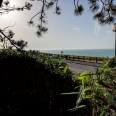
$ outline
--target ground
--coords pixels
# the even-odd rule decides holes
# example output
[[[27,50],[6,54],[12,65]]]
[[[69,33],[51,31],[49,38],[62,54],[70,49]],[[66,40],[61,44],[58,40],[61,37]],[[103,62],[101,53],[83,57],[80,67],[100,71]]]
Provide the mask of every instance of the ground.
[[[66,62],[71,70],[75,72],[80,73],[84,71],[90,71],[95,72],[97,70],[97,66],[99,70],[100,69],[103,67],[103,64],[99,63],[88,62],[80,61],[64,60],[64,62]]]

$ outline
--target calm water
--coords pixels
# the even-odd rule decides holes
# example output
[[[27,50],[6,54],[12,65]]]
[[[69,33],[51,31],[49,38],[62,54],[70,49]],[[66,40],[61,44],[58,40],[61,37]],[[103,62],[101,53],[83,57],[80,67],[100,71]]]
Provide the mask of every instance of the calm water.
[[[74,50],[70,49],[72,50],[64,50],[64,54],[67,55],[73,55],[82,56],[86,56],[101,57],[106,57],[113,58],[115,53],[115,50],[113,49],[72,49]],[[57,54],[61,54],[61,50],[41,50],[40,52],[50,53]]]

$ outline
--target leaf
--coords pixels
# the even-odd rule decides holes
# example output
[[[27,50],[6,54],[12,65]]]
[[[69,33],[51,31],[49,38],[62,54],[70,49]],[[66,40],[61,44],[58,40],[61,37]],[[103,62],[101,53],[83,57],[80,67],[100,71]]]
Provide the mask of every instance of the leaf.
[[[81,91],[84,93],[89,90],[91,90],[91,87],[87,87]]]
[[[81,86],[77,86],[73,89],[76,89],[80,87]]]
[[[68,69],[68,65],[67,64],[64,68],[63,72],[66,73],[67,69]]]
[[[76,95],[81,93],[79,92],[72,92],[68,93],[62,93],[59,95]]]
[[[84,9],[82,5],[79,5],[78,7],[74,9],[74,14],[77,16],[81,15],[83,13]]]
[[[87,99],[92,97],[91,93],[88,95],[86,92],[91,90],[91,87],[86,87],[86,88],[82,90],[82,95],[83,99]]]
[[[82,100],[82,93],[81,95],[83,88],[84,90],[84,86],[81,86],[79,92],[80,93],[78,97],[77,98],[76,103],[76,107],[79,105]]]
[[[86,107],[86,105],[82,105],[74,108],[69,109],[68,111],[72,112],[82,108]]]
[[[109,62],[106,62],[103,67],[103,68],[107,68],[109,64]]]
[[[89,72],[83,72],[83,74],[82,72],[78,78],[80,81],[81,79],[82,85],[86,85],[84,84],[87,83],[90,79],[90,77],[94,74],[92,74]]]
[[[107,68],[103,69],[103,72],[106,73],[112,70],[112,68]]]
[[[92,97],[91,93],[90,95],[86,95],[84,98],[84,99],[88,99],[92,98]]]
[[[104,116],[105,115],[105,111],[102,111],[100,115],[100,116]]]
[[[104,111],[103,109],[101,113],[100,116],[104,116],[107,111],[109,108],[109,106],[105,106],[103,107]],[[113,114],[112,116],[114,116]]]
[[[83,72],[83,74],[82,72],[78,78],[79,79],[80,79],[84,77],[89,77],[94,74],[91,74],[91,72]]]
[[[82,76],[86,76],[84,75],[88,74],[87,70],[86,72],[82,72],[80,75],[80,77]]]
[[[97,82],[95,82],[96,87],[100,87],[102,85]]]

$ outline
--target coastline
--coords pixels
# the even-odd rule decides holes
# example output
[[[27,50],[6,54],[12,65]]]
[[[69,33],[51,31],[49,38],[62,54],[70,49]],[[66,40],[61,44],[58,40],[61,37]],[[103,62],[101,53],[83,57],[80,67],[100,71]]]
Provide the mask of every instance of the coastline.
[[[115,53],[114,49],[66,49],[64,50],[63,51],[64,55],[71,55],[80,56],[84,56],[99,57],[106,57],[113,58],[114,56],[114,51]],[[61,51],[63,50],[41,50],[40,52],[48,53],[53,54],[61,54]]]

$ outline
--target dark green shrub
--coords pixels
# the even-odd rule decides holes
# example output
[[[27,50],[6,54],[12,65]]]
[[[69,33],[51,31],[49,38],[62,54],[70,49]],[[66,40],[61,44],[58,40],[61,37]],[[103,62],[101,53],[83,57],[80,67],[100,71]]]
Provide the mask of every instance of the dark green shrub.
[[[108,66],[113,68],[116,67],[116,57],[115,57],[111,59],[110,59],[108,63]]]
[[[48,116],[48,115],[52,116],[56,116],[65,115],[65,114],[67,110],[75,105],[75,96],[67,98],[62,98],[62,97],[58,95],[63,92],[68,92],[72,91],[75,86],[75,83],[71,80],[71,75],[67,75],[63,76],[58,73],[51,73],[51,71],[46,68],[44,64],[36,58],[25,52],[21,53],[19,53],[15,51],[5,51],[0,53],[0,104],[0,115],[3,116],[18,115],[16,116],[22,115],[26,115],[24,116],[30,115],[34,116],[38,115],[43,116]]]

